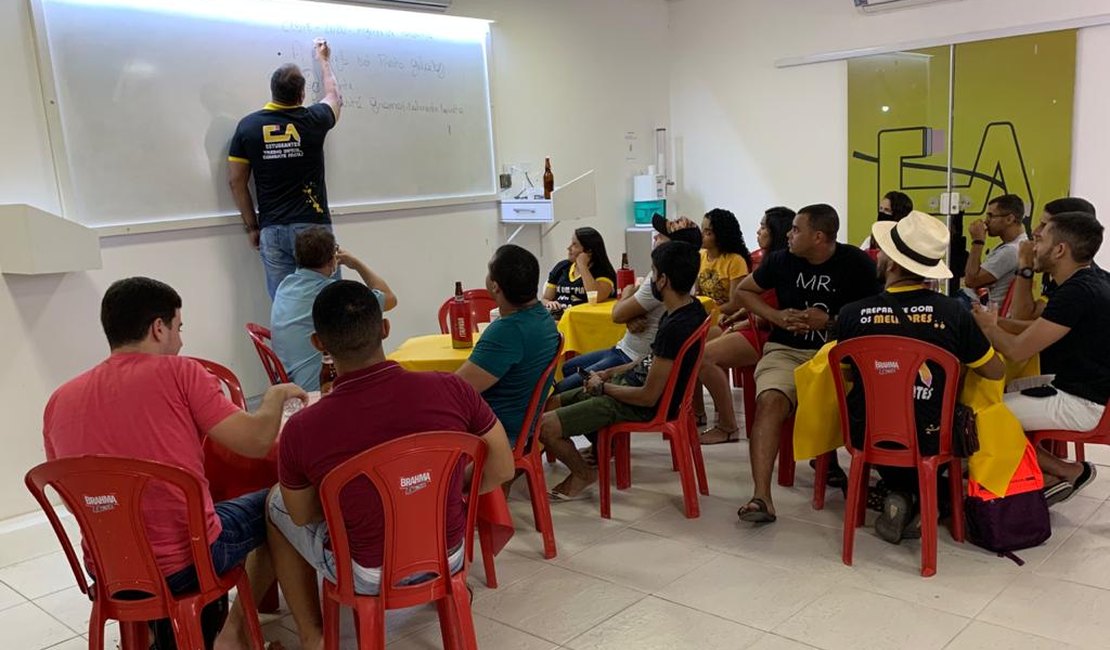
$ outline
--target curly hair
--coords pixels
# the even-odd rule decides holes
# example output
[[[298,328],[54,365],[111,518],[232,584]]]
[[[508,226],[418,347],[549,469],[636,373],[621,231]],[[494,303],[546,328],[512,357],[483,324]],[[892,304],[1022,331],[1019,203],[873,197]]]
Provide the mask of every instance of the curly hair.
[[[752,265],[751,256],[736,218],[733,212],[720,208],[716,208],[706,213],[705,217],[709,219],[711,228],[714,234],[718,251],[723,254],[734,253],[740,255],[744,260],[749,269]]]

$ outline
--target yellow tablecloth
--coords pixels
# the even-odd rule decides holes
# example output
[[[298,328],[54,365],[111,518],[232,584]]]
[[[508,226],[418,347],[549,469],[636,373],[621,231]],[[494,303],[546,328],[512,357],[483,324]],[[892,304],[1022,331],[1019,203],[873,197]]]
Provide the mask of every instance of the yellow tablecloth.
[[[450,334],[436,334],[408,338],[393,352],[387,355],[388,359],[398,362],[404,368],[411,371],[430,371],[455,372],[468,358],[473,348],[459,349],[452,348]]]
[[[558,330],[565,336],[564,351],[580,354],[613,347],[620,341],[626,330],[625,325],[614,323],[612,319],[612,310],[617,301],[613,300],[602,303],[578,305],[565,310],[558,324]],[[700,296],[699,299],[709,313],[716,309],[715,303],[708,297]]]
[[[969,459],[970,476],[994,494],[1005,494],[1025,450],[1026,438],[1018,420],[1011,414],[1002,401],[1005,380],[988,380],[970,371],[966,376],[959,400],[975,411],[981,449]],[[796,460],[813,458],[843,446],[836,395],[827,355],[836,342],[829,342],[812,359],[795,370],[795,380],[798,392],[798,403],[794,427],[794,448]],[[1008,365],[1009,372],[1036,372],[1037,363]]]

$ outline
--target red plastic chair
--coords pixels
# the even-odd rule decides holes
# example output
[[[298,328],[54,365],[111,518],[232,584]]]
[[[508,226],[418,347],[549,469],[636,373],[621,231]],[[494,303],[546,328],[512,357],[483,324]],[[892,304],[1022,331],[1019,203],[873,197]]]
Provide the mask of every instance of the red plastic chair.
[[[470,301],[471,307],[472,324],[476,333],[478,323],[490,323],[490,311],[498,306],[486,289],[470,289],[464,291],[464,297]],[[448,325],[448,310],[454,299],[453,295],[442,304],[438,312],[438,320],[442,335],[450,332]]]
[[[539,425],[539,414],[552,387],[551,383],[561,354],[564,340],[560,333],[556,353],[534,388],[523,422],[522,429],[514,446],[514,467],[524,472],[528,485],[536,529],[542,534],[545,559],[553,559],[556,555],[556,547],[545,476],[543,470],[540,445],[532,442]],[[487,586],[494,589],[498,586],[494,558],[492,532],[489,524],[479,519],[477,526]]]
[[[206,436],[203,443],[205,475],[209,481],[209,489],[214,501],[222,501],[238,497],[246,493],[273,486],[277,481],[276,456],[277,449],[276,444],[269,457],[263,459],[249,458],[236,453],[217,443]],[[240,382],[231,370],[217,363],[208,360],[192,357],[211,373],[216,376],[227,391],[232,402],[246,411],[246,403]]]
[[[269,455],[264,459],[249,458],[236,453],[205,435],[203,443],[205,475],[209,483],[209,491],[214,502],[224,501],[275,485],[278,481],[277,458],[278,448],[275,444]],[[243,410],[247,409],[245,397],[239,380],[230,369],[212,361],[191,356],[209,372],[218,378],[234,404]],[[259,612],[272,613],[279,610],[278,586],[276,582],[258,604]]]
[[[80,588],[93,602],[89,625],[89,647],[93,650],[104,650],[104,623],[109,619],[119,620],[124,650],[145,650],[149,646],[147,621],[170,618],[178,648],[200,649],[205,647],[200,620],[201,609],[237,586],[253,648],[263,650],[264,642],[246,574],[240,566],[218,577],[214,572],[207,536],[201,481],[183,469],[155,462],[105,456],[82,456],[49,461],[29,470],[24,483],[43,509],[61,544]],[[171,595],[148,541],[141,508],[142,494],[152,480],[170,484],[182,492],[187,500],[187,520],[181,524],[188,527],[192,555],[200,590],[182,595]],[[44,490],[53,486],[78,523],[90,561],[90,572],[97,576],[90,587],[69,538]]]
[[[546,399],[551,389],[550,383],[553,378],[563,350],[564,338],[559,333],[559,343],[555,354],[533,391],[523,423],[522,430],[517,438],[513,451],[515,468],[524,472],[528,485],[536,527],[543,537],[545,559],[553,559],[556,555],[556,546],[547,488],[543,465],[541,446],[536,439],[540,419]],[[491,563],[486,563],[487,576],[491,575]]]
[[[1056,444],[1049,448],[1063,458],[1067,458],[1067,442],[1075,443],[1076,453],[1076,460],[1081,462],[1085,460],[1084,444],[1105,444],[1110,445],[1110,403],[1109,401],[1095,430],[1085,432],[1065,430],[1050,430],[1030,431],[1026,434],[1032,436],[1034,445],[1039,447],[1045,442],[1052,441]]]
[[[600,492],[600,509],[602,518],[611,518],[610,458],[613,451],[613,441],[617,443],[616,456],[617,460],[616,479],[618,490],[631,486],[631,469],[630,436],[632,432],[661,433],[670,442],[673,462],[679,472],[682,485],[686,518],[697,518],[700,514],[698,492],[708,495],[708,485],[692,401],[698,371],[704,351],[708,329],[712,321],[711,316],[691,335],[679,350],[663,392],[659,400],[655,417],[649,422],[620,422],[599,430],[597,445]],[[679,412],[674,420],[668,419],[668,413],[686,354],[694,345],[698,346],[696,359],[683,391]]]
[[[948,463],[952,503],[951,534],[956,541],[964,542],[963,486],[961,460],[952,455],[952,421],[959,385],[960,363],[952,354],[936,346],[912,339],[894,336],[867,336],[837,344],[829,354],[829,366],[836,369],[850,357],[857,370],[857,379],[862,385],[866,401],[864,447],[858,450],[852,444],[844,378],[840,372],[833,372],[845,444],[852,457],[845,514],[842,560],[847,566],[852,564],[855,528],[863,525],[866,510],[867,480],[872,465],[916,467],[919,477],[922,560],[921,575],[927,577],[936,574],[937,536],[937,471],[942,464]],[[939,365],[946,379],[940,416],[939,453],[933,456],[920,456],[914,407],[914,384],[920,368],[927,360]]]
[[[289,378],[283,365],[268,343],[272,338],[270,329],[255,323],[247,323],[245,327],[271,384],[289,383]]]
[[[433,602],[437,604],[445,649],[472,650],[478,649],[466,582],[476,520],[479,486],[487,451],[481,437],[457,432],[430,432],[408,435],[374,447],[355,456],[333,469],[320,484],[320,495],[335,558],[337,581],[324,580],[323,614],[326,650],[339,650],[339,606],[354,608],[360,650],[385,649],[385,611]],[[380,496],[385,520],[383,564],[381,568],[381,590],[378,596],[356,595],[347,531],[339,503],[340,490],[361,476],[369,479]],[[449,572],[446,521],[446,507],[455,472],[460,470],[464,455],[473,460],[472,482],[469,491],[463,567],[453,575]],[[430,475],[423,488],[402,487],[402,478]],[[399,584],[403,578],[425,573],[436,576],[426,581],[410,585]]]

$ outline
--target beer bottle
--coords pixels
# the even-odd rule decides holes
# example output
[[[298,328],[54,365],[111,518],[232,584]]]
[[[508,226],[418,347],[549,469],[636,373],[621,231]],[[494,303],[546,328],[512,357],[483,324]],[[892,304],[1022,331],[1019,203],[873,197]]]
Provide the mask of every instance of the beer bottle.
[[[545,171],[543,177],[544,199],[550,200],[554,189],[554,177],[552,172],[550,159],[548,156],[545,160]]]

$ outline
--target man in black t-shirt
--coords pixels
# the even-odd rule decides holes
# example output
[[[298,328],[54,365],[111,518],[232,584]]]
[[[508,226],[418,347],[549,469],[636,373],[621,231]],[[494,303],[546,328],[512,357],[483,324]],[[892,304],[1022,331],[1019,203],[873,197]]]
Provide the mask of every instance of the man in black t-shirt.
[[[838,318],[838,338],[840,342],[868,335],[894,335],[925,341],[952,353],[967,367],[988,379],[1002,379],[1005,371],[1004,365],[961,302],[926,288],[925,279],[947,280],[952,275],[943,259],[950,237],[947,227],[936,218],[914,210],[900,222],[878,222],[872,227],[872,240],[879,248],[878,271],[885,284],[884,293],[843,306]],[[939,434],[943,396],[948,382],[958,382],[959,377],[946,377],[940,367],[930,362],[917,369],[914,390],[914,402],[919,450],[922,455],[936,455],[939,451]],[[877,468],[889,491],[875,529],[883,539],[896,544],[900,542],[915,511],[918,477],[915,468],[881,467]],[[864,445],[865,416],[862,384],[856,381],[848,397],[852,445],[858,448]]]
[[[229,184],[252,246],[259,249],[265,271],[268,292],[272,300],[282,279],[296,269],[294,250],[295,238],[300,231],[316,225],[331,226],[326,192],[323,145],[327,133],[338,121],[342,101],[337,82],[330,66],[330,49],[324,39],[316,39],[315,44],[316,57],[320,62],[325,94],[320,102],[309,107],[303,107],[305,79],[300,68],[293,64],[282,65],[271,76],[272,101],[261,110],[244,117],[239,123],[229,146]],[[249,189],[249,181],[253,172],[258,207],[257,214]]]
[[[1031,322],[1043,313],[1045,305],[1058,285],[1049,273],[1043,273],[1041,279],[1041,299],[1037,301],[1033,295],[1033,269],[1034,263],[1033,240],[1025,240],[1019,247],[1019,266],[1009,312],[1000,316],[1014,320]],[[1097,217],[1095,207],[1089,201],[1078,197],[1064,197],[1046,203],[1039,223],[1033,233],[1036,237],[1051,220],[1054,215],[1066,212],[1086,212],[1093,218]],[[1016,334],[1020,329],[1009,328]],[[1092,268],[1097,269],[1096,265],[1092,262]]]
[[[649,421],[654,417],[668,378],[682,346],[707,318],[704,306],[689,294],[698,274],[700,262],[698,250],[687,242],[671,241],[652,250],[652,293],[666,309],[652,344],[652,353],[643,359],[598,372],[591,372],[584,386],[553,396],[549,401],[541,422],[539,435],[545,446],[570,469],[571,474],[551,490],[552,501],[560,501],[581,498],[583,491],[597,481],[597,471],[585,461],[570,438],[595,432],[603,427],[620,422]],[[677,416],[686,384],[691,380],[699,349],[695,344],[681,361],[678,382],[668,412],[669,420]]]
[[[980,309],[973,312],[976,321],[998,351],[1011,360],[1023,361],[1043,351],[1050,353],[1055,362],[1056,374],[1020,380],[1013,383],[1005,397],[1005,403],[1027,431],[1058,429],[1088,432],[1098,426],[1110,396],[1110,285],[1110,275],[1091,269],[1092,259],[1102,244],[1103,226],[1082,211],[1056,214],[1035,238],[1035,270],[1052,274],[1058,285],[1041,316],[1019,334],[1012,334],[999,327],[998,314]],[[1038,448],[1038,459],[1046,480],[1046,493],[1051,494],[1050,503],[1065,500],[1089,484],[1095,476],[1095,466],[1089,462],[1070,463]],[[1052,491],[1060,482],[1065,488]]]
[[[755,371],[757,400],[750,446],[750,457],[755,488],[753,497],[737,511],[741,520],[756,523],[767,523],[775,520],[771,494],[771,479],[782,426],[797,404],[794,369],[808,361],[830,338],[842,305],[878,293],[879,287],[874,264],[868,255],[856,247],[836,242],[839,220],[836,210],[827,204],[816,204],[801,209],[796,215],[788,238],[789,248],[766,256],[759,268],[740,282],[738,295],[742,306],[755,315],[769,321],[774,327]],[[779,309],[774,309],[762,300],[761,294],[772,289],[776,292]]]

